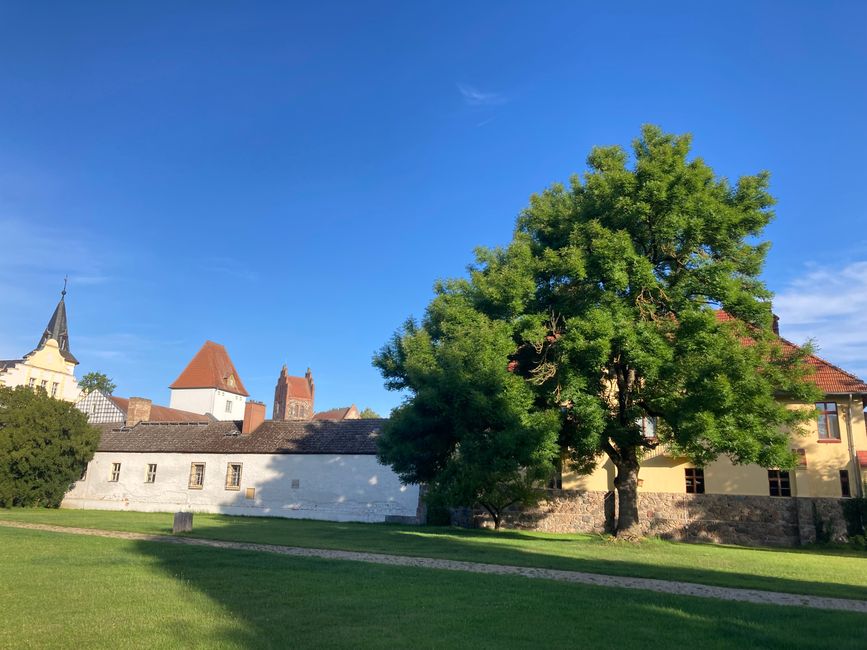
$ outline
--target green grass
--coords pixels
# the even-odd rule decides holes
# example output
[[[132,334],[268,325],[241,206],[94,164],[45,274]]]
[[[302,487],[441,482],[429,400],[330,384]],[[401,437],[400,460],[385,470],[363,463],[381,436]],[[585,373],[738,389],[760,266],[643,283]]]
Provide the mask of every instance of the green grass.
[[[182,647],[256,648],[261,647],[579,647],[668,648],[672,647],[863,648],[867,642],[867,617],[859,614],[728,602],[521,578],[286,557],[276,555],[0,528],[0,586],[0,648]]]
[[[417,527],[195,514],[193,537],[331,549],[354,550],[583,571],[606,574],[679,580],[705,584],[867,600],[867,555],[850,552],[809,549],[775,549],[675,543],[651,540],[638,544],[616,542],[603,537],[506,531],[466,530],[451,528]],[[14,509],[0,511],[0,518],[49,524],[164,534],[170,533],[172,515],[165,513],[136,513],[103,511]]]

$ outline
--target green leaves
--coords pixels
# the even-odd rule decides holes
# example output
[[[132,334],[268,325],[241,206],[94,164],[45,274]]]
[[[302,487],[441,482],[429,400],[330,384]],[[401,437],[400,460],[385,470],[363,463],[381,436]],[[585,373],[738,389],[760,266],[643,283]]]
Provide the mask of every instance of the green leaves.
[[[702,465],[725,453],[735,461],[783,467],[792,462],[787,431],[809,417],[779,400],[814,401],[816,390],[806,379],[805,352],[782,344],[771,331],[770,294],[759,277],[769,244],[757,240],[773,216],[766,172],[740,178],[733,186],[698,158],[690,159],[691,136],[667,134],[655,126],[644,126],[629,155],[620,147],[596,147],[587,158],[588,173],[534,195],[518,218],[512,242],[507,248],[478,249],[468,278],[440,283],[422,323],[408,322],[374,360],[390,388],[407,391],[407,399],[384,431],[380,456],[409,481],[430,481],[453,496],[500,502],[504,493],[523,494],[530,478],[543,476],[561,456],[581,471],[591,469],[602,452],[624,462],[657,443],[644,438],[637,423],[643,416],[659,419],[658,437]],[[723,309],[734,318],[721,321],[717,309]]]
[[[0,507],[23,506],[57,507],[71,484],[79,478],[95,451],[99,440],[99,432],[87,424],[86,416],[69,403],[48,397],[44,391],[33,391],[24,387],[10,388],[0,387]]]

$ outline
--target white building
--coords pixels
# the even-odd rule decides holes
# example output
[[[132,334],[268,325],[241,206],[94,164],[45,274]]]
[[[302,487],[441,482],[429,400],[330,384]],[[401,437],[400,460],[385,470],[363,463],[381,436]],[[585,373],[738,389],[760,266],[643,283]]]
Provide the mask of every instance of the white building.
[[[251,401],[247,406],[243,428],[230,421],[203,423],[168,423],[142,422],[132,427],[104,425],[100,445],[83,478],[74,485],[63,501],[63,507],[139,511],[184,511],[364,522],[417,521],[419,502],[419,487],[403,485],[394,472],[376,460],[376,442],[383,420],[307,421],[263,421],[265,406]]]
[[[244,417],[244,407],[248,394],[225,348],[221,345],[207,340],[202,347],[179,376],[169,387],[171,392],[170,403],[171,408],[195,413],[210,414],[216,419],[225,421],[240,420]]]

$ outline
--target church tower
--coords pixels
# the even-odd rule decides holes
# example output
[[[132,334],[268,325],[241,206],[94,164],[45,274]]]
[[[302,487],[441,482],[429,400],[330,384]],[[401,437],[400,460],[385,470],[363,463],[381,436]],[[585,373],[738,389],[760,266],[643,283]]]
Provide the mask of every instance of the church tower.
[[[286,365],[283,366],[276,384],[272,420],[308,420],[313,417],[315,388],[310,368],[308,368],[304,377],[289,376]]]

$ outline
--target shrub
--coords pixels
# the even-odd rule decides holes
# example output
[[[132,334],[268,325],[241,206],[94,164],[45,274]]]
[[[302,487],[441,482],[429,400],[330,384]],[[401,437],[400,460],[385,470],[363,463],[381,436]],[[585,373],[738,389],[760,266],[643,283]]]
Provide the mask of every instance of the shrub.
[[[58,507],[64,495],[72,483],[79,478],[95,452],[99,439],[99,432],[88,424],[86,416],[71,404],[48,396],[44,390],[34,391],[24,387],[10,388],[0,387],[0,507],[27,506]]]
[[[843,512],[847,527],[847,533],[850,538],[865,535],[865,527],[867,527],[867,498],[862,497],[843,500]]]

